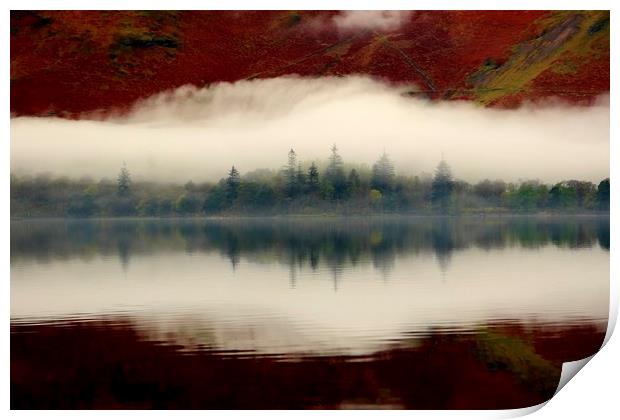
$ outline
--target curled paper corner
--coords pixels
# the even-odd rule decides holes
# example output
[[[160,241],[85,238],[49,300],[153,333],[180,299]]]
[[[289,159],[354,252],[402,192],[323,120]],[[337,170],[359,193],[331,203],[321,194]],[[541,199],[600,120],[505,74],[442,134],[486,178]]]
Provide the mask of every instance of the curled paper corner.
[[[524,416],[536,412],[546,405],[597,353],[606,345],[614,332],[618,315],[618,302],[617,298],[610,301],[610,309],[605,337],[599,350],[593,354],[585,358],[578,360],[563,363],[560,378],[556,389],[553,396],[548,400],[537,405],[506,411],[502,418],[511,418]],[[614,286],[612,281],[612,291]],[[612,296],[617,296],[617,294],[612,294]]]
[[[512,410],[508,410],[502,418],[512,418],[525,416],[533,413],[544,407],[583,367],[594,357],[596,353],[583,359],[563,363],[559,382],[553,396],[548,400],[536,405]]]
[[[560,379],[554,395],[555,396],[583,367],[594,357],[596,353],[592,355],[583,359],[563,363],[562,368]]]
[[[533,406],[516,409],[510,410],[501,418],[511,418],[522,417],[533,413],[539,410],[547,404],[549,400],[541,403]]]
[[[610,285],[610,294],[611,298],[609,314],[607,327],[606,334],[603,341],[601,348],[605,346],[608,342],[614,332],[618,316],[618,312],[619,306],[617,288],[616,284],[612,281]]]

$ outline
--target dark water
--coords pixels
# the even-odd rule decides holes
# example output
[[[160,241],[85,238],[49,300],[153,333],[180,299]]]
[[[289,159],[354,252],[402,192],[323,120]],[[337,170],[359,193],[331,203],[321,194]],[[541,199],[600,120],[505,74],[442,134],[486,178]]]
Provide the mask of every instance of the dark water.
[[[601,346],[607,322],[609,294],[609,217],[559,217],[415,218],[330,218],[49,221],[12,221],[11,226],[11,408],[34,408],[513,408],[531,406],[551,398],[557,386],[563,362],[590,356]]]

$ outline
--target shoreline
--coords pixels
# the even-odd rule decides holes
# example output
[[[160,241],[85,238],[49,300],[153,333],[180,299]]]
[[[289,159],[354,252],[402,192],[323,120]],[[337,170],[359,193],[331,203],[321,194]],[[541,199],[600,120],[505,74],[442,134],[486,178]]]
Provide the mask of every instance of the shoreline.
[[[180,215],[162,216],[104,216],[82,217],[52,216],[11,216],[9,221],[43,221],[48,220],[52,221],[59,220],[81,221],[114,220],[151,220],[155,221],[164,220],[231,220],[236,219],[265,220],[270,219],[274,220],[283,219],[380,219],[417,218],[422,219],[426,218],[433,219],[481,219],[490,218],[494,219],[529,218],[553,218],[568,217],[572,218],[593,217],[610,217],[610,212],[552,213],[548,212],[526,213],[505,213],[501,212],[485,213],[468,212],[453,214],[419,213],[403,213],[333,214],[329,213],[301,214],[284,214],[260,215],[240,214],[184,216]]]

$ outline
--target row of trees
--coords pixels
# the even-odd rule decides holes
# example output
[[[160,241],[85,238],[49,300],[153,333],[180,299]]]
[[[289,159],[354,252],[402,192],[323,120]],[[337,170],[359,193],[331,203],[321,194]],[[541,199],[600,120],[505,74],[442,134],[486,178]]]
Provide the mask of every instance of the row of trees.
[[[249,213],[385,212],[401,212],[442,213],[515,211],[519,212],[554,211],[609,211],[609,179],[602,180],[597,186],[587,181],[570,180],[548,186],[538,181],[523,181],[517,184],[486,180],[473,185],[454,178],[448,164],[443,160],[438,164],[433,177],[412,177],[398,176],[390,157],[384,152],[370,169],[363,167],[347,167],[334,144],[325,166],[321,168],[313,161],[305,170],[294,149],[289,150],[287,162],[280,171],[259,170],[243,175],[233,165],[226,177],[214,184],[189,182],[183,186],[147,182],[133,183],[126,165],[122,167],[115,183],[110,181],[93,182],[89,180],[72,181],[67,179],[27,178],[11,177],[11,203],[13,216],[72,216],[85,217],[97,215],[126,216],[139,214],[144,216]]]

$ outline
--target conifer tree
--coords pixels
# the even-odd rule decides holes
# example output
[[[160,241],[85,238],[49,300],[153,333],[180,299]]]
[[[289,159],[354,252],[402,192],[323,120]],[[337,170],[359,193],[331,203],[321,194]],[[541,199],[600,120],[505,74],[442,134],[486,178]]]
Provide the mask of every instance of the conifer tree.
[[[239,187],[241,182],[239,173],[235,166],[233,165],[230,171],[226,180],[226,194],[227,198],[230,203],[235,200],[238,194]]]
[[[395,179],[395,171],[394,166],[388,155],[384,152],[377,162],[373,166],[372,170],[371,187],[384,193],[393,190]]]
[[[303,171],[301,164],[298,164],[297,172],[296,174],[297,192],[301,192],[304,191],[306,184],[306,175]]]
[[[292,198],[296,195],[298,191],[297,160],[297,156],[294,150],[291,148],[288,154],[288,162],[285,168],[285,175],[286,181],[285,192],[287,197]]]
[[[443,213],[446,213],[449,209],[452,191],[454,187],[454,183],[450,167],[443,158],[438,165],[432,182],[431,193],[431,199],[434,206]]]
[[[325,175],[327,181],[333,189],[333,198],[337,199],[344,198],[346,191],[346,180],[343,161],[338,152],[337,146],[334,144],[331,149],[331,153]]]
[[[307,183],[308,191],[311,192],[315,192],[319,190],[319,172],[317,167],[315,163],[313,161],[308,171],[307,178]]]
[[[120,196],[126,196],[130,195],[131,191],[131,177],[124,161],[122,166],[117,179],[117,194]]]
[[[351,169],[350,174],[349,172],[347,183],[348,181],[348,187],[350,194],[355,195],[359,193],[361,189],[361,181],[358,173],[356,169]]]

